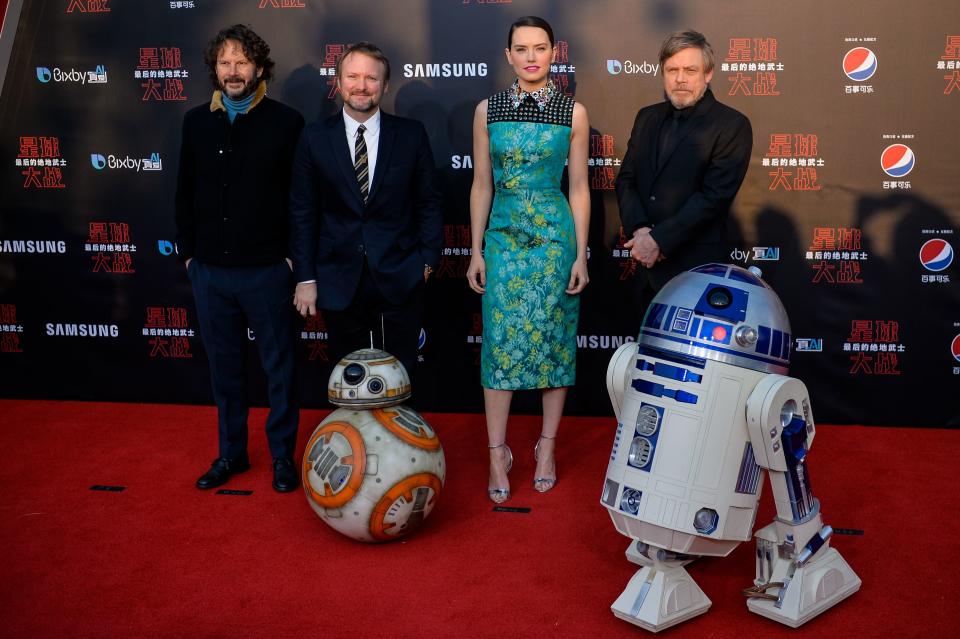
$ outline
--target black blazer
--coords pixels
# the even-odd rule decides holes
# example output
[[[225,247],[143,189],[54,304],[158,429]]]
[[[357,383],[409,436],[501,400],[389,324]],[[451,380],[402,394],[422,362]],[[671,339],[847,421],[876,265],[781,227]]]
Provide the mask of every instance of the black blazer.
[[[227,266],[251,266],[280,263],[288,254],[288,199],[292,158],[304,124],[302,116],[295,110],[269,98],[265,97],[246,113],[238,114],[232,124],[223,108],[211,110],[210,101],[189,111],[184,115],[175,202],[176,239],[179,257],[183,261],[195,257],[206,263]]]
[[[748,167],[752,149],[752,130],[749,120],[741,113],[718,102],[708,88],[685,126],[661,158],[657,158],[660,128],[673,109],[667,101],[643,108],[637,114],[626,153],[616,180],[616,187],[621,219],[625,233],[630,234],[637,228],[650,227],[652,235],[665,259],[646,271],[651,285],[658,291],[674,275],[705,262],[725,260],[726,222],[730,205],[742,183]]]
[[[382,113],[377,162],[367,204],[363,203],[347,141],[342,112],[304,128],[294,159],[290,196],[291,220],[291,253],[297,282],[317,280],[318,308],[341,311],[351,302],[360,280],[365,257],[375,284],[387,300],[396,304],[402,303],[418,283],[423,282],[424,265],[436,266],[442,246],[442,207],[429,140],[422,124],[414,120]]]

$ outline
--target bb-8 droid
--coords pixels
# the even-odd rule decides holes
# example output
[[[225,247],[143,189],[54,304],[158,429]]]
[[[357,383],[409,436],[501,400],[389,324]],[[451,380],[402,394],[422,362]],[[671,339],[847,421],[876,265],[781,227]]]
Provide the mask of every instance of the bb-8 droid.
[[[392,354],[371,347],[352,352],[338,363],[328,381],[328,400],[339,407],[320,423],[308,441],[302,463],[303,484],[309,505],[323,521],[342,534],[363,542],[385,542],[405,536],[417,528],[431,512],[445,480],[445,462],[443,450],[435,432],[416,411],[402,404],[411,394],[410,379],[404,367]]]

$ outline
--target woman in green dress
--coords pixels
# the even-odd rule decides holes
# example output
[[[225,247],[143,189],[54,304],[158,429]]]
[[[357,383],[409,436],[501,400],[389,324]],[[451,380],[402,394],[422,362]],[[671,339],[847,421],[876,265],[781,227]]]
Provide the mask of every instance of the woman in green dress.
[[[589,126],[585,107],[557,91],[548,75],[555,54],[552,28],[541,18],[530,16],[519,19],[510,26],[506,58],[518,77],[511,87],[479,103],[474,117],[474,176],[470,199],[472,255],[467,275],[470,288],[482,295],[483,333],[481,368],[490,457],[488,495],[496,504],[508,500],[510,491],[507,475],[514,459],[505,441],[512,391],[523,389],[542,389],[543,425],[535,450],[534,489],[542,493],[551,489],[556,481],[554,447],[567,389],[575,382],[576,336],[580,293],[588,283],[586,250],[590,205],[587,171]],[[568,162],[569,202],[560,189],[563,170]]]

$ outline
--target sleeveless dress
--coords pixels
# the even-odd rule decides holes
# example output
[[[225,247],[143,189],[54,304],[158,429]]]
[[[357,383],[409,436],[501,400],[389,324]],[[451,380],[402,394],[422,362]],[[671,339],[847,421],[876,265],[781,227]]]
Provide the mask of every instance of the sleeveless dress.
[[[487,122],[495,194],[485,236],[486,291],[482,298],[483,337],[481,353],[481,383],[484,388],[507,390],[555,388],[575,384],[576,336],[580,297],[565,292],[576,255],[575,226],[569,205],[559,186],[569,150],[574,100],[557,92],[552,83],[532,94],[520,91],[517,81],[511,88],[491,96],[488,101]]]

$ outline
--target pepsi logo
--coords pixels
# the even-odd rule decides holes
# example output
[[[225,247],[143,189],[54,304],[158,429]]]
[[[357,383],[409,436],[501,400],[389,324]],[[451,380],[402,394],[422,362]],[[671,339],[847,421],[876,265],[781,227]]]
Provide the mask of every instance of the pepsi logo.
[[[954,337],[951,346],[951,351],[954,358],[958,361],[960,361],[960,333]]]
[[[884,172],[891,177],[900,178],[905,176],[911,172],[915,164],[915,156],[911,148],[899,143],[888,146],[884,149],[881,155],[881,165]]]
[[[954,254],[952,246],[944,240],[939,238],[935,238],[927,241],[922,245],[919,255],[921,264],[929,271],[936,272],[942,271],[949,267],[953,260]]]
[[[845,54],[842,65],[844,72],[850,80],[861,82],[866,80],[873,76],[877,69],[877,59],[875,55],[871,50],[864,47],[856,47]]]

